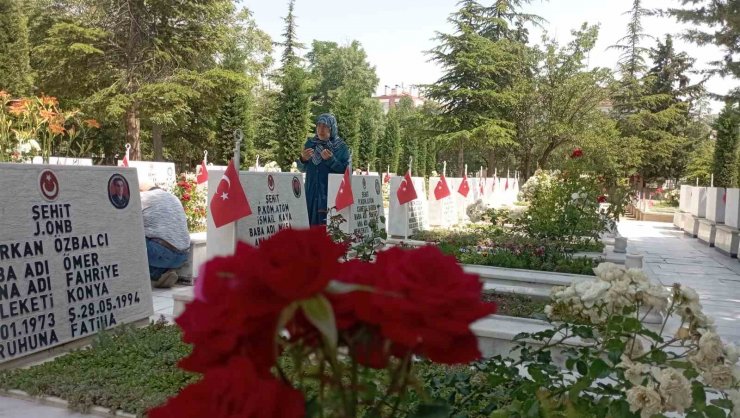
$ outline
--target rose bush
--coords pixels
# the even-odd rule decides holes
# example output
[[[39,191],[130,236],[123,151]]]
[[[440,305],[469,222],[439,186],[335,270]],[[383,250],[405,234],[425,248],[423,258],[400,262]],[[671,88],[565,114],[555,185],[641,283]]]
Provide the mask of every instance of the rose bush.
[[[198,185],[195,174],[189,173],[182,173],[172,190],[172,192],[180,201],[186,214],[188,229],[191,233],[196,232],[201,232],[206,230],[206,193],[204,188]]]

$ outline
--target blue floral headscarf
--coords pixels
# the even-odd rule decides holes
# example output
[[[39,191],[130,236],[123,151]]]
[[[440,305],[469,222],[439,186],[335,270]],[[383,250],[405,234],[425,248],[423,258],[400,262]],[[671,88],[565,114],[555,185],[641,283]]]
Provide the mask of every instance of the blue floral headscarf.
[[[317,165],[321,163],[322,159],[321,155],[321,151],[326,148],[333,152],[339,144],[340,139],[338,136],[338,126],[335,118],[332,114],[326,113],[319,116],[316,121],[316,125],[323,124],[330,128],[330,138],[326,141],[320,140],[316,135],[312,140],[312,145],[314,152],[312,159],[313,164]]]

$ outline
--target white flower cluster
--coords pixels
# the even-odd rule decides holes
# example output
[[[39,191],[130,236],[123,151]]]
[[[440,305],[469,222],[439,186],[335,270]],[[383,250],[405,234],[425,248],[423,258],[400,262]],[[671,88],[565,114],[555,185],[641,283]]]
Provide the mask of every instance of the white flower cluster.
[[[584,192],[582,192],[580,193],[575,192],[571,194],[571,200],[575,202],[576,201],[580,200],[584,200],[589,196]]]
[[[621,314],[625,307],[638,305],[644,309],[654,309],[660,311],[665,311],[668,305],[670,292],[661,286],[652,284],[642,271],[635,269],[626,270],[623,266],[619,266],[612,263],[602,263],[594,269],[596,276],[595,280],[585,280],[574,282],[570,286],[553,288],[551,295],[554,303],[545,308],[545,313],[552,318],[566,316],[579,318],[598,324],[605,322],[609,315]]]
[[[674,301],[677,307],[676,311],[683,321],[686,327],[686,334],[690,335],[695,333],[699,330],[705,330],[714,331],[714,326],[713,319],[706,316],[703,312],[702,306],[699,302],[699,296],[695,290],[684,286],[676,285],[674,288]]]
[[[617,367],[625,369],[625,378],[634,385],[627,393],[627,400],[633,413],[641,410],[641,417],[646,418],[658,413],[672,411],[681,413],[692,404],[691,383],[679,370],[669,367],[661,368],[642,363],[635,363],[627,356],[622,356],[622,361]]]

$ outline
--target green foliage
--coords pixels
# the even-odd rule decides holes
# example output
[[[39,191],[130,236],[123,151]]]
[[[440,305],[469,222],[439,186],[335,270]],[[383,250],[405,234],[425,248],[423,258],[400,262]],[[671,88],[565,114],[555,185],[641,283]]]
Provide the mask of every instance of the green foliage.
[[[737,110],[732,104],[727,103],[715,123],[715,128],[717,135],[715,146],[712,173],[714,173],[714,185],[718,187],[735,187],[738,183],[737,179],[738,171],[737,159],[738,155],[738,141],[740,138],[740,115]]]
[[[379,144],[385,132],[385,117],[383,113],[382,107],[377,100],[370,98],[363,99],[360,117],[360,131],[362,134],[358,146],[358,151],[353,162],[354,166],[370,171],[384,172],[383,166],[379,165],[377,156]]]
[[[403,163],[399,164],[401,148],[401,131],[398,112],[395,108],[391,108],[386,117],[385,129],[377,147],[377,159],[380,171],[385,171],[389,166],[392,173],[396,173],[400,170],[405,171]]]
[[[713,170],[713,164],[715,152],[715,141],[709,139],[705,139],[697,145],[688,162],[685,176],[690,183],[693,183],[695,179],[699,180],[700,184],[709,184]]]
[[[23,0],[0,0],[0,90],[19,96],[30,93],[33,81],[30,60],[28,17],[22,8]]]
[[[190,347],[181,342],[181,333],[178,327],[158,323],[145,328],[120,327],[112,331],[99,334],[91,348],[80,350],[35,367],[3,372],[0,386],[4,389],[20,389],[32,395],[42,395],[59,397],[69,401],[71,409],[86,411],[93,406],[101,406],[142,416],[150,408],[164,402],[167,398],[175,395],[180,389],[197,380],[197,376],[183,371],[177,367],[177,362],[190,353]]]
[[[495,303],[497,307],[496,315],[500,315],[524,318],[533,318],[542,316],[546,304],[544,300],[535,300],[529,297],[516,294],[506,294],[498,293],[494,290],[492,291],[484,291],[482,295],[482,299],[487,302]]]

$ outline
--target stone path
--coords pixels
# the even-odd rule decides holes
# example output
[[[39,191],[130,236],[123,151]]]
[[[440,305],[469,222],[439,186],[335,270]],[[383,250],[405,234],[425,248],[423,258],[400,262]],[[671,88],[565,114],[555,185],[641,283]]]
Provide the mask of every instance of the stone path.
[[[740,261],[724,255],[675,228],[672,224],[655,222],[635,221],[620,221],[619,230],[622,235],[628,238],[628,252],[644,254],[644,270],[651,279],[667,286],[677,283],[694,288],[699,293],[705,314],[715,319],[718,332],[726,342],[734,342],[740,345]]]

